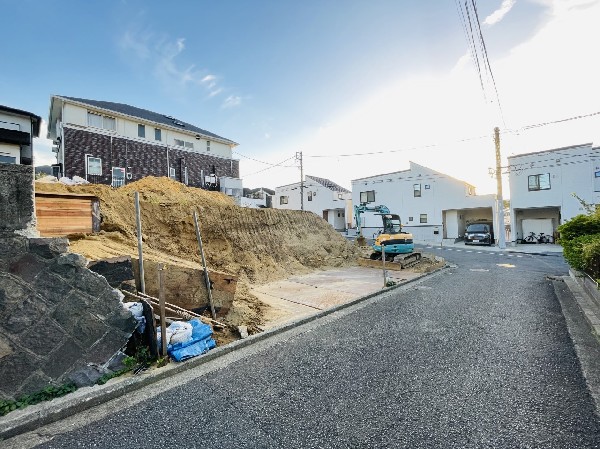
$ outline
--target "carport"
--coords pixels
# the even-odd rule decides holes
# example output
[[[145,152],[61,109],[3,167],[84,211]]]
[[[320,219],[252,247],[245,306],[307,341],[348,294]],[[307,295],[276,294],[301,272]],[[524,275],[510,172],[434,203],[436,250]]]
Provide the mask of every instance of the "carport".
[[[478,208],[471,208],[459,209],[443,210],[442,214],[444,234],[443,239],[457,239],[463,236],[467,226],[471,223],[479,221],[489,221],[493,222],[493,207],[480,207]]]
[[[532,232],[537,236],[542,232],[546,235],[551,235],[555,240],[557,236],[557,227],[560,225],[561,213],[560,207],[554,207],[528,208],[517,209],[516,207],[513,211],[513,231],[512,240],[520,243],[522,239],[528,236]]]

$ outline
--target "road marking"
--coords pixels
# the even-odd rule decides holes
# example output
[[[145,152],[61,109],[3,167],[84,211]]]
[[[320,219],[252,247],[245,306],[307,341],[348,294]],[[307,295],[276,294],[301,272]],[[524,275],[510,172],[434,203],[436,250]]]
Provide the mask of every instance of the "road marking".
[[[480,251],[478,251],[477,254],[482,254],[482,252]]]
[[[470,269],[470,271],[477,272],[489,272],[489,269],[486,269],[478,268],[476,269]]]
[[[520,258],[524,257],[522,255],[517,255],[516,257]]]
[[[465,251],[468,253],[472,253],[474,251],[470,250]]]
[[[502,267],[510,268],[514,268],[515,266],[516,265],[508,264],[497,264],[497,266]]]
[[[513,257],[513,255],[511,254],[506,255],[509,257]]]
[[[463,250],[457,249],[456,250],[457,252],[461,252]]]
[[[452,251],[452,249],[448,248],[447,249],[448,251]]]

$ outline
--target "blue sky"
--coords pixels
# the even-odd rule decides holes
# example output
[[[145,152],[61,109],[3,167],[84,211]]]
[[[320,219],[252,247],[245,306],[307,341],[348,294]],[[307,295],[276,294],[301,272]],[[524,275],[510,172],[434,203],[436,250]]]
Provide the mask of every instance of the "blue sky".
[[[479,193],[493,192],[494,184],[486,169],[494,164],[494,148],[489,136],[494,126],[514,131],[503,135],[503,156],[593,141],[600,122],[594,117],[517,133],[522,126],[600,111],[600,89],[593,73],[598,64],[595,29],[600,21],[599,0],[480,0],[477,4],[487,47],[506,122],[501,121],[489,90],[484,97],[454,0],[290,1],[154,1],[126,0],[102,2],[72,1],[0,0],[3,16],[1,35],[3,61],[0,73],[0,104],[25,109],[47,118],[50,95],[55,94],[126,103],[176,117],[240,143],[236,150],[245,187],[272,187],[300,180],[292,159],[275,168],[271,165],[293,157],[298,150],[304,153],[305,173],[325,177],[350,188],[350,179],[406,169],[410,160],[476,184]],[[39,163],[50,160],[49,142],[39,138],[36,157]],[[337,155],[375,153],[353,156]]]

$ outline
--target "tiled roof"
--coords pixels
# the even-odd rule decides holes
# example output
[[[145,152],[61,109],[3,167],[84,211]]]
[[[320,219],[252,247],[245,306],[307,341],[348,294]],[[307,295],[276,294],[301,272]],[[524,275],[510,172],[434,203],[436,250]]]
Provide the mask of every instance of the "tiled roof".
[[[309,178],[333,191],[345,193],[351,193],[350,191],[328,179],[314,176],[306,175],[306,178]]]
[[[203,136],[215,138],[233,145],[238,145],[237,143],[200,128],[171,116],[161,114],[125,104],[105,101],[93,100],[64,96],[58,97],[103,109],[131,116],[177,128],[179,128],[183,131],[200,134]]]

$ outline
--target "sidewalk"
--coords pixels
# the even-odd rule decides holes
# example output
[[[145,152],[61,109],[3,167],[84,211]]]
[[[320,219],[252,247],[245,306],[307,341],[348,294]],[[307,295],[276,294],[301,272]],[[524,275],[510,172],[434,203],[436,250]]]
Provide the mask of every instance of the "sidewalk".
[[[517,244],[513,246],[512,244],[507,244],[506,249],[502,250],[496,246],[472,245],[466,245],[462,241],[454,243],[447,242],[435,243],[424,241],[415,241],[415,244],[424,245],[427,249],[432,248],[447,248],[471,251],[501,252],[546,255],[562,255],[563,250],[562,246],[555,244]]]

